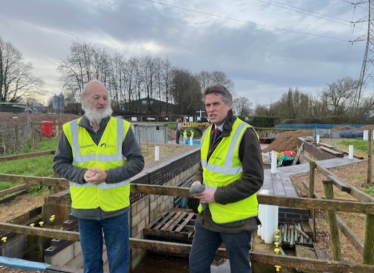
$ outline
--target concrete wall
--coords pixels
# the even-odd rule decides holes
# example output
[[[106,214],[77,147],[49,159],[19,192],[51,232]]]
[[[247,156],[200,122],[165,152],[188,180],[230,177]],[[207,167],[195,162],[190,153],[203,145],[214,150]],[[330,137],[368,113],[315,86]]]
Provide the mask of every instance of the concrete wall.
[[[145,124],[141,123],[143,124],[132,124],[131,127],[134,133],[136,138],[139,143],[168,143],[168,128],[167,124]]]

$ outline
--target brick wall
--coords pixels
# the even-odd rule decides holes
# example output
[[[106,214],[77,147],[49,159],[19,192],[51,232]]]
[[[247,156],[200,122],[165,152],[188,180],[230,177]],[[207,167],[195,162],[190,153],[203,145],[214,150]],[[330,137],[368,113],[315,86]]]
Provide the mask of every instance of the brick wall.
[[[309,210],[307,209],[288,208],[286,207],[279,207],[278,218],[279,225],[280,224],[291,224],[295,223],[308,222],[309,216]]]

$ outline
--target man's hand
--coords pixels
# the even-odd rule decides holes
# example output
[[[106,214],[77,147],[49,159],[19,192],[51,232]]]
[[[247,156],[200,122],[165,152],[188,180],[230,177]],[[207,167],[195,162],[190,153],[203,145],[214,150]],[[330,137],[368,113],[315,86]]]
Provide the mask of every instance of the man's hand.
[[[86,182],[90,182],[95,184],[97,185],[101,183],[106,181],[107,177],[107,173],[105,171],[95,167],[91,167],[93,168],[88,169],[84,175],[84,178]]]
[[[215,190],[211,189],[206,189],[202,192],[197,194],[192,194],[193,197],[200,200],[201,203],[211,203],[215,202],[214,193],[215,195]],[[202,184],[201,183],[200,181],[194,181],[191,186],[191,188],[195,186],[195,187]]]

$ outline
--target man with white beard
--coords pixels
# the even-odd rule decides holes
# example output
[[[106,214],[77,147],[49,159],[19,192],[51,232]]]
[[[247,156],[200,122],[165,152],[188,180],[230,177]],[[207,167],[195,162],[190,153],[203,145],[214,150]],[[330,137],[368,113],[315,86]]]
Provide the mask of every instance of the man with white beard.
[[[53,168],[56,173],[69,180],[72,203],[72,215],[78,219],[84,269],[85,273],[92,272],[103,273],[103,234],[105,239],[110,273],[127,273],[129,265],[129,237],[128,214],[130,203],[129,197],[130,193],[130,178],[142,171],[144,164],[144,159],[129,122],[118,118],[111,117],[112,111],[108,91],[102,82],[94,80],[86,84],[81,96],[82,100],[82,108],[85,112],[83,117],[64,124],[63,129],[53,161]]]

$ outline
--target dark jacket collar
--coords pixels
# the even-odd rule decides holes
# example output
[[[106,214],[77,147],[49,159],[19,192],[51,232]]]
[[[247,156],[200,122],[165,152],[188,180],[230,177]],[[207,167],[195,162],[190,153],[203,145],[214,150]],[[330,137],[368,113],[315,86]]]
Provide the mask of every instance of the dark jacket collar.
[[[222,136],[225,137],[229,136],[232,130],[232,127],[237,117],[233,115],[233,114],[232,110],[229,110],[228,114],[224,122]]]
[[[93,128],[91,124],[91,123],[85,115],[84,115],[80,121],[78,125],[83,127],[89,130],[92,130],[93,132]],[[109,116],[110,117],[103,118],[99,125],[100,129],[105,128],[111,117]]]

